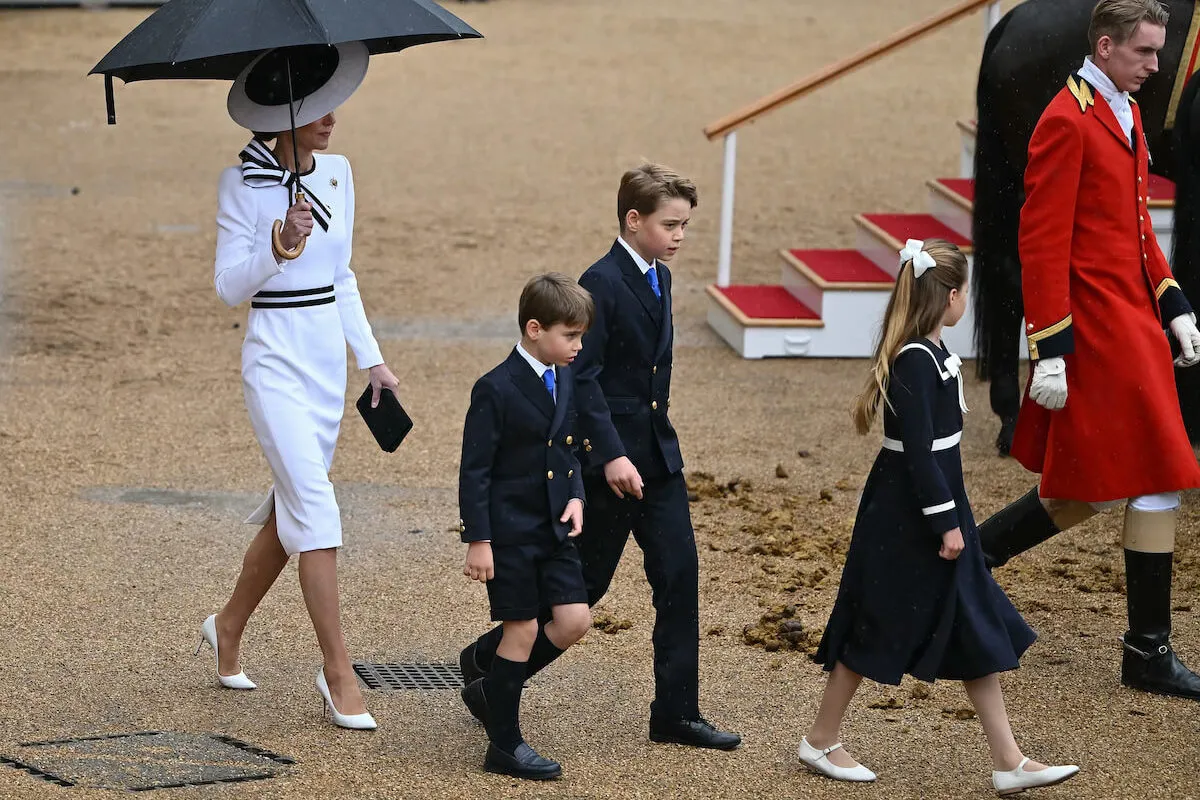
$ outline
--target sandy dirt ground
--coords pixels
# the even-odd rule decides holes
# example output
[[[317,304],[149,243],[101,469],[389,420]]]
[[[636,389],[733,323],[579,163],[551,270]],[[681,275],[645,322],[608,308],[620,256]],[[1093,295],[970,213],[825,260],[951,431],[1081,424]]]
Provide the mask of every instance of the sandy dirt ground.
[[[147,730],[225,733],[297,760],[274,781],[174,790],[179,797],[969,798],[991,796],[985,740],[959,685],[863,687],[844,732],[848,746],[882,777],[874,787],[840,786],[799,769],[794,749],[816,709],[824,680],[805,654],[831,607],[859,492],[879,440],[852,434],[847,409],[864,375],[864,361],[742,361],[706,327],[704,286],[714,278],[722,148],[700,134],[705,123],[943,7],[943,0],[813,2],[809,0],[500,0],[452,7],[488,37],[375,58],[364,85],[341,112],[333,146],[355,164],[358,202],[355,263],[367,308],[417,426],[398,453],[382,454],[350,408],[333,472],[346,523],[341,569],[347,639],[356,660],[446,662],[487,624],[485,591],[462,578],[455,495],[462,420],[472,382],[513,345],[516,294],[530,273],[553,268],[577,274],[611,245],[617,177],[642,157],[663,161],[696,178],[702,201],[675,270],[677,343],[672,415],[683,441],[701,557],[702,703],[706,716],[746,737],[731,755],[650,744],[646,736],[652,616],[638,551],[631,547],[598,616],[609,623],[529,686],[522,723],[530,741],[566,766],[554,785],[526,785],[481,773],[485,737],[452,692],[365,694],[381,730],[363,736],[323,723],[311,679],[320,661],[291,565],[246,632],[243,663],[261,690],[237,694],[216,688],[210,655],[192,658],[199,623],[225,600],[253,529],[240,523],[270,481],[243,407],[238,365],[246,309],[227,310],[211,289],[216,179],[247,139],[223,112],[227,86],[211,82],[117,86],[118,126],[105,126],[102,80],[83,76],[145,11],[0,11],[0,222],[0,516],[8,553],[0,562],[0,753],[17,753],[21,742]],[[957,118],[970,117],[983,21],[974,16],[763,119],[741,135],[734,279],[773,281],[780,246],[851,246],[853,213],[923,208],[925,178],[957,174]],[[1200,705],[1125,691],[1117,684],[1125,601],[1115,511],[1055,540],[997,574],[1041,638],[1005,684],[1013,724],[1028,755],[1083,766],[1080,778],[1043,794],[1060,798],[1200,798]],[[1018,464],[996,458],[985,386],[971,382],[963,458],[978,519],[1034,484]],[[1186,495],[1181,519],[1175,645],[1200,667],[1200,569],[1196,496]],[[102,790],[60,788],[0,767],[0,798],[108,797]],[[776,634],[790,620],[795,645]],[[366,379],[353,373],[348,398]]]

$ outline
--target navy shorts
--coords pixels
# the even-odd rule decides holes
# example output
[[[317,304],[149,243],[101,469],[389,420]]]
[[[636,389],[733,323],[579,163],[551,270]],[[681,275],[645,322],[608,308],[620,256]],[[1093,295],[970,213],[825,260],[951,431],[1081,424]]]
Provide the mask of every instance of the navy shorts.
[[[548,539],[545,543],[492,546],[494,578],[486,583],[492,621],[512,621],[537,619],[541,610],[554,606],[577,603],[586,603],[588,599],[579,553],[572,538],[560,542],[556,539]]]

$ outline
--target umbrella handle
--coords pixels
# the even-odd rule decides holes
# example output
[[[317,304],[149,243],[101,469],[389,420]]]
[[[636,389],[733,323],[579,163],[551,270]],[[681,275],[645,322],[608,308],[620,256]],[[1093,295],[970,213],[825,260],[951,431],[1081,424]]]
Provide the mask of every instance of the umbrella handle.
[[[288,250],[282,245],[281,234],[283,222],[278,219],[274,221],[272,229],[272,247],[275,254],[281,258],[288,260],[292,260],[300,256],[305,248],[306,238],[302,238],[293,250]],[[296,202],[298,203],[304,200],[304,195],[301,191],[296,193]]]

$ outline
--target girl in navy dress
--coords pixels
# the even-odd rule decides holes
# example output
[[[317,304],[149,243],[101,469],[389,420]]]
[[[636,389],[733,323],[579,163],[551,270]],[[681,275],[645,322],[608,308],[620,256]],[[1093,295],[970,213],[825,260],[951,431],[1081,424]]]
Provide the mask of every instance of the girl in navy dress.
[[[866,390],[857,399],[853,414],[858,432],[865,435],[883,407],[883,443],[864,488],[836,602],[815,658],[830,673],[819,712],[798,753],[803,765],[837,780],[874,781],[875,773],[850,758],[839,741],[839,726],[863,677],[897,686],[905,673],[930,683],[938,678],[962,681],[984,727],[992,756],[994,788],[1002,795],[1063,781],[1079,771],[1075,766],[1048,766],[1024,758],[1011,732],[997,673],[1014,669],[1035,636],[986,569],[964,485],[959,447],[965,404],[960,376],[961,361],[941,344],[942,327],[956,324],[966,309],[967,263],[962,253],[949,242],[909,240],[901,254],[899,270]]]

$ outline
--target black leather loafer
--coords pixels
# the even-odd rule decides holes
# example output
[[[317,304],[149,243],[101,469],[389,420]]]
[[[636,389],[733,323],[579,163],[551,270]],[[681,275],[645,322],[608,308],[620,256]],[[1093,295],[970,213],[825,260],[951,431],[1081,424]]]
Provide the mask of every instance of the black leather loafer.
[[[483,689],[483,678],[471,682],[460,691],[460,695],[465,705],[474,718],[486,726],[488,714],[488,705]]]
[[[723,750],[734,750],[740,745],[741,739],[738,734],[721,731],[701,717],[693,720],[682,719],[666,720],[652,718],[650,722],[650,739],[655,742],[679,744],[696,747]]]
[[[460,652],[459,660],[460,672],[462,676],[464,686],[468,686],[472,683],[486,676],[487,673],[477,664],[475,657],[477,643],[473,642]]]
[[[541,756],[526,743],[522,742],[511,755],[490,743],[485,756],[484,769],[489,772],[530,780],[547,780],[559,777],[562,771],[561,765],[554,761]]]

